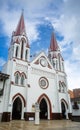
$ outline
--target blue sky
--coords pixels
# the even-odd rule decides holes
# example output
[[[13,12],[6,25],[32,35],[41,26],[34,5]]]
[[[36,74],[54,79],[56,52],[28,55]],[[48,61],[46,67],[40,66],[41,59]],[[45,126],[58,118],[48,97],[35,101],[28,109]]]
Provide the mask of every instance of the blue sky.
[[[50,39],[52,31],[55,33],[57,41],[61,49],[61,52],[63,57],[65,61],[65,70],[67,74],[68,80],[68,85],[69,89],[80,88],[80,12],[80,0],[75,1],[75,0],[29,0],[16,0],[15,2],[12,0],[5,0],[7,1],[0,0],[0,70],[5,62],[7,61],[8,54],[8,50],[10,43],[12,32],[16,29],[18,22],[19,21],[22,9],[24,9],[24,16],[26,28],[27,35],[29,40],[29,42],[31,49],[31,55],[37,54],[42,50],[43,50],[47,53],[50,43]]]

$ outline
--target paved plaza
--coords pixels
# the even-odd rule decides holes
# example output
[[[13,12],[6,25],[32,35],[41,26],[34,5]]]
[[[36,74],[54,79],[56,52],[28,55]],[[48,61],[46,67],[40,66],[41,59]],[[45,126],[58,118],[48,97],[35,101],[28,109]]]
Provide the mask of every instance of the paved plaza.
[[[7,122],[0,122],[0,130],[80,130],[80,122],[73,122],[69,120],[50,120],[52,121],[41,120],[39,125],[35,125],[34,121],[28,121],[14,120],[15,121]]]

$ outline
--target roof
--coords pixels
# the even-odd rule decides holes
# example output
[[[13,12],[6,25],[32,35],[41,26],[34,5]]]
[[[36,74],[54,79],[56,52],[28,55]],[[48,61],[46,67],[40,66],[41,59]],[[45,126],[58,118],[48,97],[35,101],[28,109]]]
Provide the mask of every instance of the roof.
[[[18,35],[24,34],[22,33],[26,34],[25,27],[24,19],[23,12],[22,12],[19,22],[16,29],[15,33],[16,37]]]
[[[0,72],[0,80],[7,79],[9,78],[9,75],[4,73]]]
[[[54,33],[52,33],[50,44],[50,51],[56,51],[60,48],[59,47],[56,40]]]

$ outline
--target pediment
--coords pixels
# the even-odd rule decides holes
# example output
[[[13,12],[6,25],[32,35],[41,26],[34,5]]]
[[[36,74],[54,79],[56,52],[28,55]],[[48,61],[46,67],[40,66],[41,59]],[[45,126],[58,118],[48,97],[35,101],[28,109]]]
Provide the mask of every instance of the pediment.
[[[48,59],[45,53],[43,52],[42,52],[37,56],[36,57],[31,63],[32,64],[36,64],[34,65],[39,66],[45,68],[53,69],[53,67],[49,60]]]

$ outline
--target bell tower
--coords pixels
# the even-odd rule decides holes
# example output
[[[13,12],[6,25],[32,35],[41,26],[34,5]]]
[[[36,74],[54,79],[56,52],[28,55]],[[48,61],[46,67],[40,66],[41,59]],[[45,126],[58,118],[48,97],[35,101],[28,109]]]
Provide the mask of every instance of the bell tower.
[[[23,12],[22,12],[19,22],[16,29],[12,34],[11,43],[9,50],[9,54],[8,58],[10,59],[14,58],[25,61],[29,61],[30,55],[30,49],[28,39],[26,33],[25,25],[24,21],[24,17]]]
[[[50,45],[48,53],[48,57],[50,61],[55,69],[56,70],[60,71],[64,71],[64,61],[61,55],[60,49],[56,40],[54,33],[52,31],[51,42],[50,40]]]

